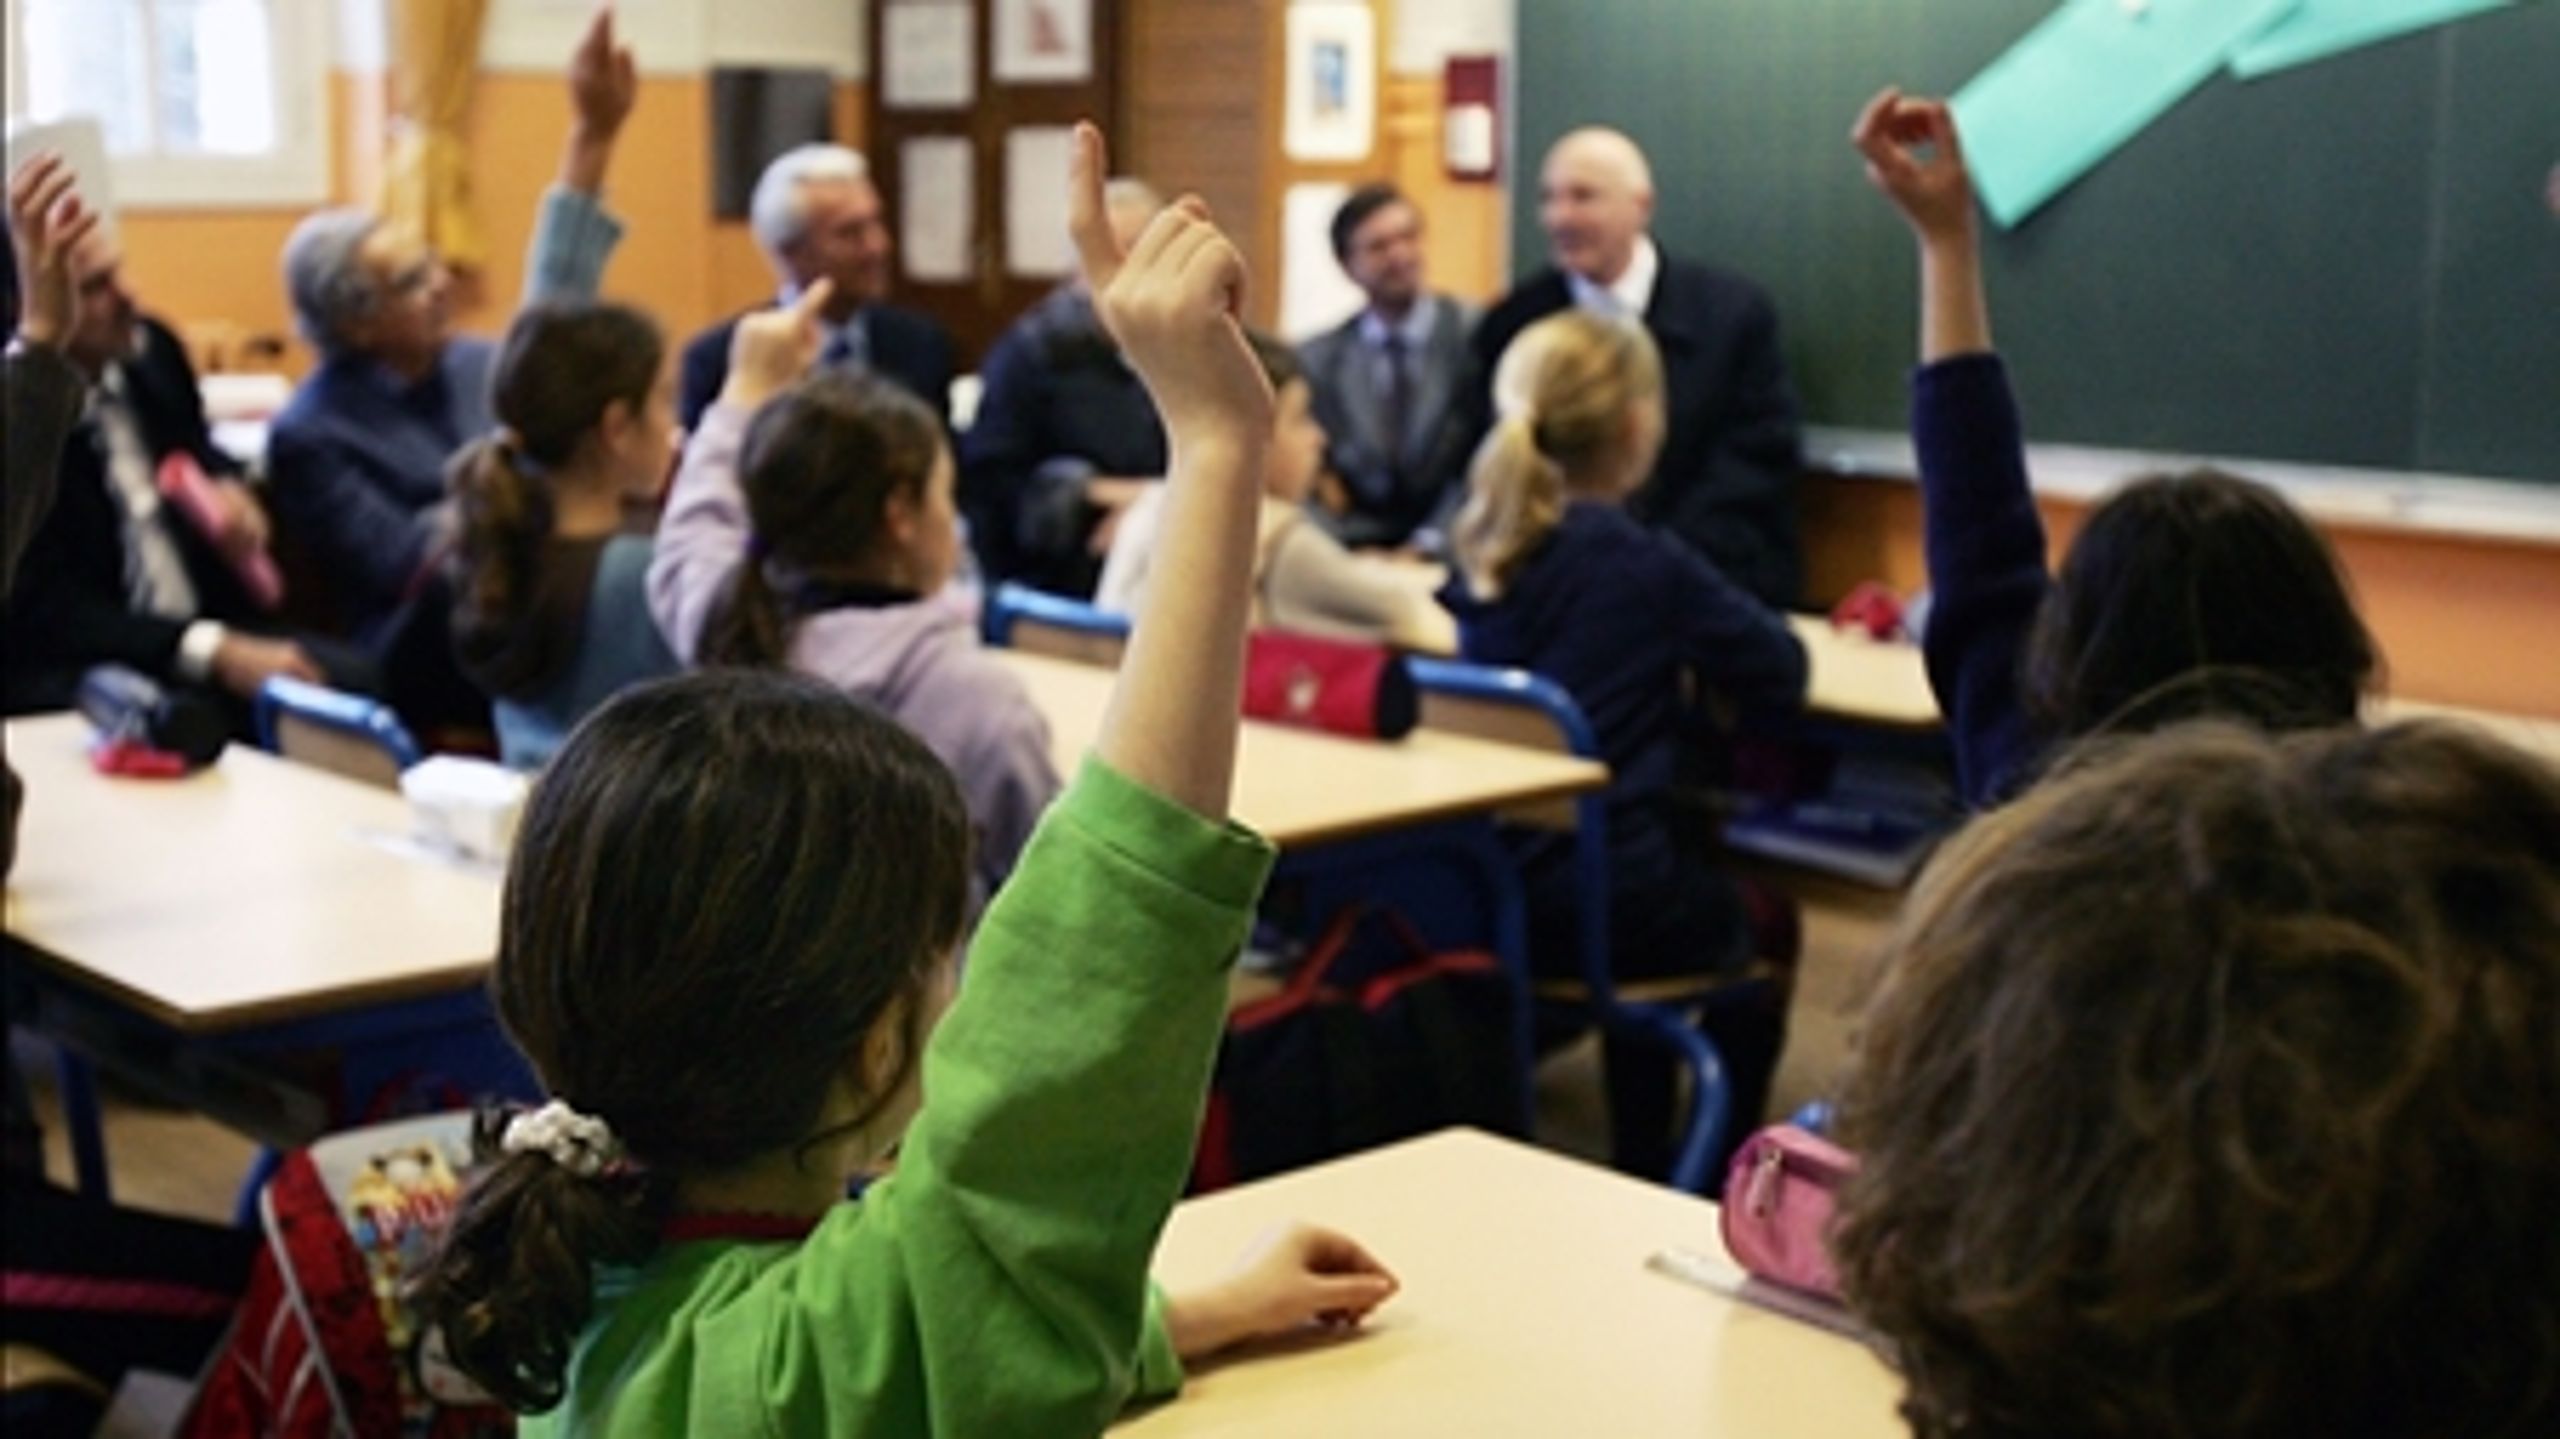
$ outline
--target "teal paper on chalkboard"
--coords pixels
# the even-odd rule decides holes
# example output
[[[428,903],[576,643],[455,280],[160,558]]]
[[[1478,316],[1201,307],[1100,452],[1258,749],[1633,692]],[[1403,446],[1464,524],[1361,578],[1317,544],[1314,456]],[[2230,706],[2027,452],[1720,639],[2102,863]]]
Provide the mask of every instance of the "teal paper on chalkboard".
[[[2323,59],[2416,30],[2516,3],[2512,0],[2303,0],[2298,9],[2240,47],[2231,60],[2232,73],[2246,79]]]
[[[2116,150],[2226,64],[2236,46],[2290,13],[2302,0],[2070,0],[1951,97],[1978,193],[1987,211],[2004,227],[2012,227]]]

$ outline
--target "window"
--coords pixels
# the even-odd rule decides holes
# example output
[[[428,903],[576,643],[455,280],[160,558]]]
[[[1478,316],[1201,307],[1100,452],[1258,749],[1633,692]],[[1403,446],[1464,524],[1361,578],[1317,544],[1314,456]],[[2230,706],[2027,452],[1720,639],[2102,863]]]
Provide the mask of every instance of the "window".
[[[318,204],[328,195],[328,0],[7,0],[10,116],[40,122],[85,116],[98,121],[109,153],[115,202],[124,207],[227,207]]]

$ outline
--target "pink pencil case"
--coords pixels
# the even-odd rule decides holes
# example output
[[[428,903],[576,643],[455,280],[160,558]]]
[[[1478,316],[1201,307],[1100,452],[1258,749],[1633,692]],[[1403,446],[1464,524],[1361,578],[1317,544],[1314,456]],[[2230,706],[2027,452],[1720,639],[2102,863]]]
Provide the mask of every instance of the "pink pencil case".
[[[283,602],[284,584],[279,570],[264,549],[237,555],[221,545],[222,511],[211,480],[193,456],[181,451],[165,456],[156,473],[156,486],[163,499],[177,508],[201,535],[221,552],[253,603],[263,610],[273,611]]]
[[[1755,1277],[1802,1292],[1840,1299],[1840,1283],[1824,1237],[1836,1207],[1839,1190],[1856,1171],[1856,1156],[1826,1139],[1793,1125],[1774,1125],[1758,1131],[1743,1144],[1731,1163],[1719,1213],[1724,1243],[1737,1264]]]

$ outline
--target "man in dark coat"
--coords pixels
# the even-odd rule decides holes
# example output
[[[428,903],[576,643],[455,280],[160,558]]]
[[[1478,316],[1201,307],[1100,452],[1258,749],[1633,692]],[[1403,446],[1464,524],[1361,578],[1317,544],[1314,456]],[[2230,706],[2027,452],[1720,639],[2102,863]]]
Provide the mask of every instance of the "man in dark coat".
[[[1785,609],[1802,605],[1795,488],[1800,461],[1799,411],[1779,345],[1774,310],[1765,292],[1739,275],[1662,254],[1649,235],[1655,197],[1650,169],[1641,149],[1619,131],[1593,128],[1569,133],[1550,149],[1541,174],[1540,211],[1553,262],[1523,281],[1486,315],[1473,340],[1484,381],[1472,394],[1478,435],[1492,424],[1491,376],[1503,350],[1530,323],[1571,306],[1644,323],[1662,353],[1667,437],[1653,474],[1629,503],[1636,518],[1674,532],[1765,603]]]

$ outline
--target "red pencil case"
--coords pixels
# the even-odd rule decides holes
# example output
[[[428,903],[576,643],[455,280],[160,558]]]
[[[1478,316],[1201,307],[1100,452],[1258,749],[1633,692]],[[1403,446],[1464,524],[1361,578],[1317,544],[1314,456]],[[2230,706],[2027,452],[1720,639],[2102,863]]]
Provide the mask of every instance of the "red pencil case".
[[[1418,696],[1411,672],[1401,656],[1383,647],[1268,629],[1249,636],[1243,711],[1250,717],[1367,738],[1396,739],[1411,731],[1418,719]]]

